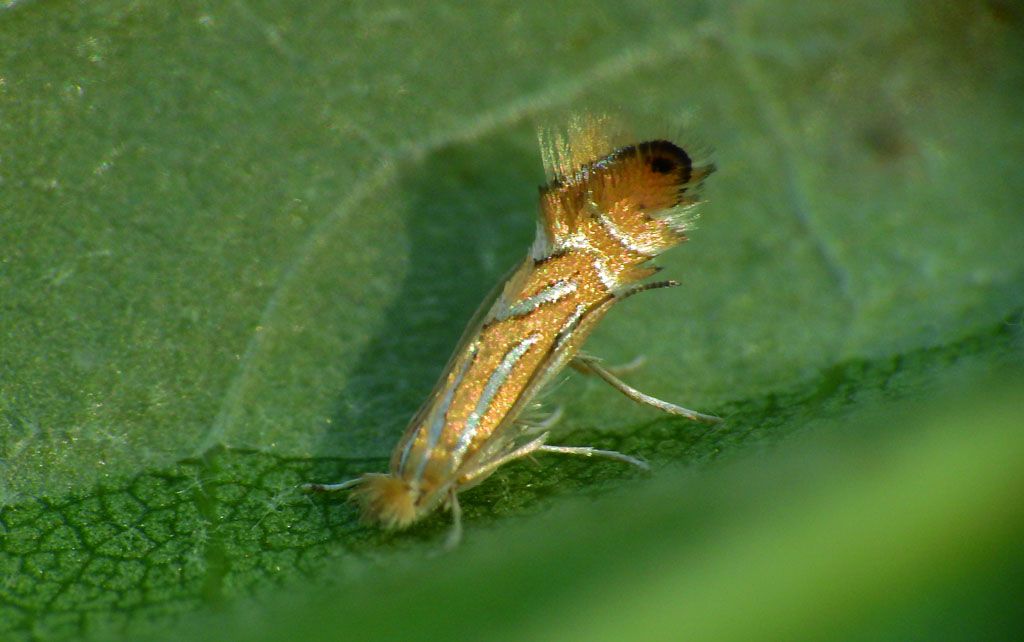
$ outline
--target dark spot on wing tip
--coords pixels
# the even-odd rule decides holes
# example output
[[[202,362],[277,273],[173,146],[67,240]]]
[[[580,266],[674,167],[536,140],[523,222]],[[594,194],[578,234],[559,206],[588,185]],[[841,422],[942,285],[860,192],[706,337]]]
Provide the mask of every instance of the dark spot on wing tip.
[[[628,158],[637,158],[653,173],[669,177],[683,192],[695,177],[695,173],[692,159],[686,151],[668,140],[658,139],[618,148],[606,156],[595,160],[581,166],[578,172],[571,176],[557,175],[539,189],[541,195],[560,190],[568,186],[587,180],[591,172],[613,169],[616,163]],[[709,163],[696,168],[696,178],[701,179],[715,170],[714,166]]]
[[[676,167],[676,163],[671,159],[665,157],[657,156],[650,159],[650,166],[653,171],[660,174],[667,174],[673,171]]]
[[[690,181],[692,169],[692,161],[690,157],[682,148],[667,140],[655,140],[642,143],[637,146],[637,151],[643,156],[647,158],[650,169],[656,173],[666,175],[678,172],[681,184]]]

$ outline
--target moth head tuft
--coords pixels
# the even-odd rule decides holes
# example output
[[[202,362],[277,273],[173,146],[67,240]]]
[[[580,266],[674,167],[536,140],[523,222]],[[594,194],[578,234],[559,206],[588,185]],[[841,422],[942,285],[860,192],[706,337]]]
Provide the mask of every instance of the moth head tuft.
[[[388,529],[404,529],[417,520],[420,515],[416,505],[419,493],[404,480],[389,474],[368,474],[363,476],[361,485],[353,492],[353,497],[361,506],[364,521],[378,523]]]

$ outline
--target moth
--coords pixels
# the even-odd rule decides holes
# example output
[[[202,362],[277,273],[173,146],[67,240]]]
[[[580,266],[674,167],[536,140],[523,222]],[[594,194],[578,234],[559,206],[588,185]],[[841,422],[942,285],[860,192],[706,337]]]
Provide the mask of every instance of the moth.
[[[364,519],[390,529],[404,529],[442,506],[450,511],[454,522],[446,543],[453,547],[463,534],[458,494],[477,485],[505,464],[539,452],[608,457],[643,467],[647,464],[626,454],[587,447],[548,444],[550,421],[533,422],[523,416],[542,389],[567,366],[599,377],[632,400],[697,422],[714,423],[720,419],[651,397],[624,383],[596,357],[580,351],[587,336],[612,307],[637,293],[678,285],[674,280],[644,282],[659,270],[648,262],[683,241],[695,218],[699,187],[715,167],[710,163],[697,164],[682,147],[662,138],[622,145],[609,117],[577,115],[564,133],[540,130],[540,147],[548,183],[540,188],[540,211],[535,239],[526,257],[479,307],[429,398],[413,418],[393,453],[388,473],[371,473],[337,484],[305,484],[306,491],[353,490],[353,498],[361,504]]]

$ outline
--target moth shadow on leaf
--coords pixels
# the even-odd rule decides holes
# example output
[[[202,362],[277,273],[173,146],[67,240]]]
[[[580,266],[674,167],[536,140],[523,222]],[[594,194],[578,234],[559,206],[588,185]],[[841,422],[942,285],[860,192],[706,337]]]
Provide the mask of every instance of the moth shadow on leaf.
[[[429,395],[465,327],[480,302],[530,245],[535,228],[537,187],[543,180],[532,137],[516,130],[469,143],[447,146],[418,160],[399,163],[398,180],[388,189],[401,201],[394,204],[406,211],[407,271],[383,317],[338,394],[331,418],[333,428],[325,433],[319,452],[351,453],[356,457],[380,455],[380,472],[386,470],[386,458],[405,430],[406,424]],[[373,211],[365,211],[359,224],[373,224]]]

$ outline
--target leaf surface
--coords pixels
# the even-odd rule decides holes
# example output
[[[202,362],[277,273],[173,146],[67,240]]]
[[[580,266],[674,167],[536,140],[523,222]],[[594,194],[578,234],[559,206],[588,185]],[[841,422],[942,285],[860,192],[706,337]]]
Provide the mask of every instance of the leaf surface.
[[[776,5],[757,2],[483,6],[245,2],[168,4],[106,0],[90,4],[12,2],[0,11],[0,529],[0,636],[43,639],[140,635],[197,610],[200,623],[213,605],[240,608],[308,583],[354,592],[365,578],[384,587],[395,564],[423,587],[437,566],[421,559],[446,526],[441,514],[407,536],[382,535],[359,526],[350,505],[296,495],[295,484],[381,469],[406,421],[427,394],[475,305],[530,244],[541,168],[532,130],[577,110],[614,109],[641,131],[668,128],[694,149],[709,148],[719,170],[708,182],[703,217],[692,241],[657,262],[685,287],[636,297],[613,312],[587,347],[612,363],[648,357],[629,382],[654,395],[727,417],[724,428],[707,433],[632,405],[595,380],[569,379],[546,398],[565,407],[564,442],[615,447],[698,477],[732,461],[731,484],[759,478],[750,453],[789,453],[790,442],[837,431],[897,399],[932,400],[938,390],[969,388],[1020,361],[1024,263],[1019,160],[1024,154],[1020,12],[1001,5]],[[491,570],[520,527],[551,564],[567,554],[558,530],[529,515],[620,487],[632,473],[609,463],[549,460],[539,469],[517,464],[466,497],[469,537],[486,532],[472,558]],[[857,446],[876,457],[918,432],[866,429]],[[696,508],[647,525],[655,538],[685,539]],[[642,513],[665,501],[665,482],[628,484]],[[836,475],[830,497],[875,497],[863,477]],[[1001,508],[1002,469],[977,481],[992,520]],[[929,521],[907,522],[897,541],[915,547]],[[774,612],[799,611],[802,593],[781,593]],[[949,454],[941,449],[906,465],[925,472]],[[1001,414],[982,421],[982,434],[1001,439]],[[670,572],[651,584],[670,596],[681,576]],[[594,561],[601,545],[583,538],[577,559]],[[964,457],[964,469],[980,474],[985,449]],[[918,492],[934,510],[964,508]],[[712,564],[710,583],[740,580]],[[749,501],[780,502],[772,484]],[[540,602],[525,600],[537,622],[546,622]],[[740,548],[759,545],[755,535],[740,531]],[[923,572],[918,587],[946,586]],[[793,510],[816,511],[810,498]],[[999,530],[996,549],[1013,539]],[[227,615],[220,626],[246,627]]]

